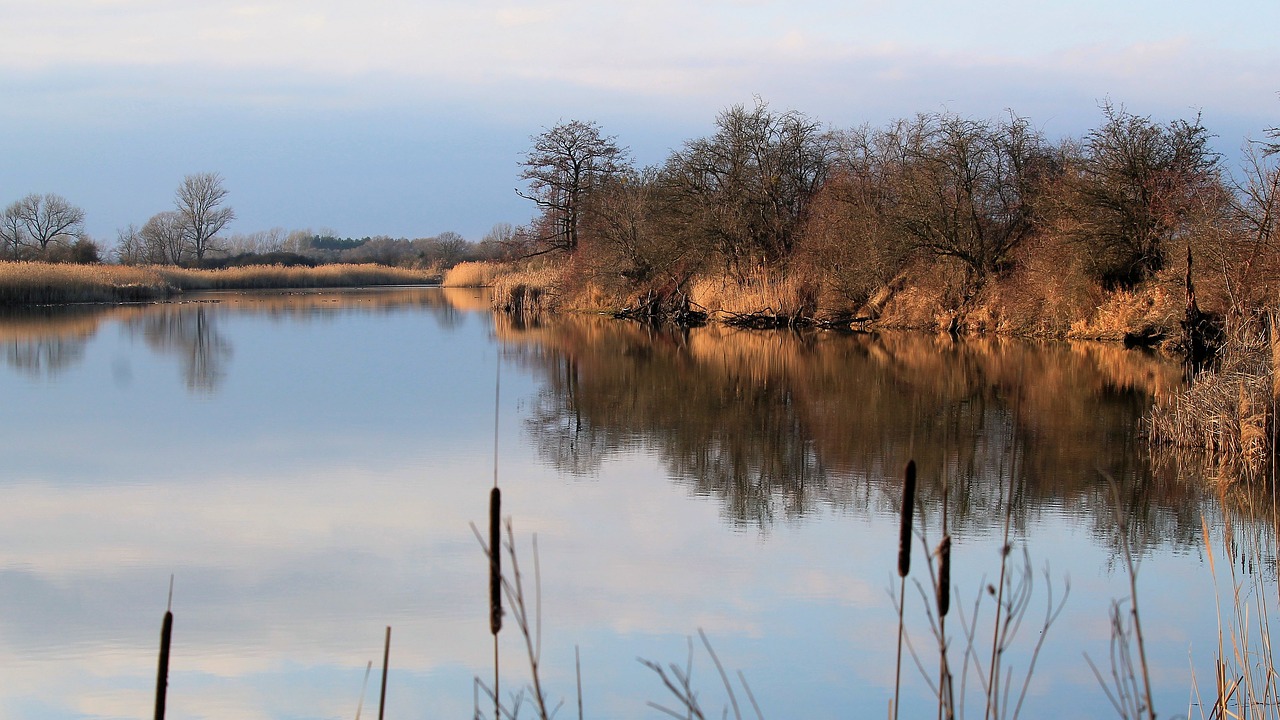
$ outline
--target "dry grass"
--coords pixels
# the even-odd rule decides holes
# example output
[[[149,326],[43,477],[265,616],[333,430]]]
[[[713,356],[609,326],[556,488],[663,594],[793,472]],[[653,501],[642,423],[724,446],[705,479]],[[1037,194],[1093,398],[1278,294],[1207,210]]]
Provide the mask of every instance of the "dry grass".
[[[813,283],[787,274],[758,268],[740,279],[725,274],[701,277],[693,282],[689,295],[692,303],[705,309],[709,317],[720,320],[731,319],[736,316],[763,315],[784,318],[812,318],[816,311],[817,290]]]
[[[1210,467],[1217,470],[1222,481],[1255,481],[1264,478],[1274,440],[1277,365],[1280,353],[1272,331],[1276,318],[1265,319],[1260,318],[1230,330],[1219,370],[1198,374],[1190,387],[1157,405],[1149,416],[1151,438],[1158,445],[1201,452]]]
[[[460,263],[451,268],[445,273],[441,284],[445,287],[489,287],[493,285],[495,279],[507,271],[507,266],[502,264],[493,262],[478,261]]]
[[[178,290],[153,269],[103,265],[74,265],[31,262],[0,262],[0,305],[26,305],[86,302],[113,302],[146,300],[165,297]]]
[[[313,288],[326,287],[355,287],[375,285],[425,284],[435,281],[436,277],[422,271],[371,265],[328,265],[315,268],[272,266],[253,266],[215,270],[190,270],[167,266],[68,265],[31,262],[0,262],[0,305],[22,305],[141,301],[159,299],[184,291],[227,289]]]
[[[495,278],[492,285],[493,290],[492,297],[494,307],[511,313],[535,313],[555,310],[559,308],[560,288],[565,272],[564,268],[550,265],[512,270]]]
[[[419,285],[437,282],[439,277],[427,271],[368,264],[335,264],[316,267],[249,266],[216,270],[194,270],[158,265],[153,269],[169,283],[183,290],[306,288],[350,287],[397,285]]]
[[[1128,334],[1141,334],[1151,330],[1169,332],[1176,329],[1185,312],[1185,298],[1179,285],[1175,291],[1170,283],[1154,282],[1133,290],[1119,290],[1107,293],[1090,318],[1072,321],[1068,335],[1073,338],[1115,341],[1123,340]]]

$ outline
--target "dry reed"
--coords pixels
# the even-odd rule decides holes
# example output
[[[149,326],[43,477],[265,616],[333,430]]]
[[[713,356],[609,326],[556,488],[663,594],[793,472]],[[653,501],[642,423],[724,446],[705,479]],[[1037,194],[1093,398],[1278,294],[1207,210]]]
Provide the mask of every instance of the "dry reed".
[[[563,267],[545,266],[513,270],[494,279],[492,301],[495,308],[514,314],[531,314],[554,311],[559,308],[560,286],[566,272]]]
[[[441,282],[443,287],[489,287],[497,277],[507,272],[507,265],[499,263],[485,261],[461,262],[446,271]]]
[[[1204,460],[1223,482],[1243,481],[1254,482],[1265,478],[1274,443],[1278,348],[1274,340],[1274,317],[1265,322],[1257,321],[1231,329],[1219,370],[1199,373],[1186,389],[1156,404],[1147,418],[1150,437],[1158,451],[1162,448],[1185,449],[1201,453]]]
[[[216,270],[200,270],[163,266],[70,265],[33,262],[0,262],[0,305],[24,305],[147,301],[165,298],[180,292],[201,290],[348,287],[414,284],[419,285],[437,281],[437,277],[423,271],[372,265],[328,265],[317,267],[249,266]]]
[[[817,292],[812,282],[790,275],[759,269],[738,278],[727,274],[700,278],[692,283],[689,293],[691,303],[706,310],[709,316],[722,321],[731,321],[737,318],[760,316],[778,319],[785,325],[787,320],[812,319],[816,312]]]

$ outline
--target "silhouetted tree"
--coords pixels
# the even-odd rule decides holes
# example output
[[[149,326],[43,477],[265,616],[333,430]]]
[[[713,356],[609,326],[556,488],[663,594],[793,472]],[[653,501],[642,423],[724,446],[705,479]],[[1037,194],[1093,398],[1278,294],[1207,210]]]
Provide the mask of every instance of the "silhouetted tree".
[[[210,249],[214,249],[215,236],[236,217],[231,207],[221,207],[228,193],[224,187],[222,178],[218,173],[206,172],[186,176],[175,194],[175,209],[182,216],[184,235],[187,247],[198,263]]]
[[[701,239],[715,247],[728,266],[740,270],[758,261],[771,263],[785,260],[790,254],[807,214],[809,203],[826,178],[836,146],[834,136],[821,128],[820,124],[795,110],[775,115],[763,101],[758,100],[752,110],[737,104],[717,116],[717,132],[710,137],[691,141],[669,159],[663,173],[677,201],[670,206]]]
[[[573,252],[578,246],[580,225],[591,194],[604,182],[621,174],[628,168],[628,150],[618,145],[615,137],[603,135],[597,123],[576,121],[561,123],[532,138],[533,146],[522,163],[521,179],[529,182],[528,192],[516,190],[520,196],[535,202],[541,212],[544,231],[538,236],[539,246],[532,252],[541,253],[559,250]]]
[[[1104,124],[1086,136],[1078,165],[1070,183],[1069,214],[1076,221],[1076,234],[1094,274],[1107,285],[1130,286],[1164,268],[1173,241],[1184,235],[1197,210],[1214,195],[1220,196],[1219,156],[1207,146],[1211,135],[1197,117],[1194,121],[1176,120],[1162,127],[1146,116],[1135,115],[1108,102],[1102,105]]]
[[[5,226],[14,230],[20,228],[21,232],[5,231],[5,244],[29,245],[43,257],[51,245],[69,245],[83,234],[84,210],[73,205],[60,195],[50,193],[45,195],[31,194],[17,201],[6,210]]]

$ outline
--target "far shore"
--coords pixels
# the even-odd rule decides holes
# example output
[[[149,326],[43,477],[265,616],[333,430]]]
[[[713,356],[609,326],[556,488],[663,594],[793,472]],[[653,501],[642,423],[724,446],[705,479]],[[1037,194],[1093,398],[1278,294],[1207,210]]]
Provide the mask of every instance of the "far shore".
[[[248,266],[214,270],[187,269],[174,266],[131,266],[100,264],[59,264],[39,262],[0,262],[0,306],[10,306],[153,301],[166,299],[187,292],[213,290],[360,287],[390,285],[426,285],[440,283],[440,275],[436,272],[368,264],[338,264],[313,267],[286,267],[278,265]]]

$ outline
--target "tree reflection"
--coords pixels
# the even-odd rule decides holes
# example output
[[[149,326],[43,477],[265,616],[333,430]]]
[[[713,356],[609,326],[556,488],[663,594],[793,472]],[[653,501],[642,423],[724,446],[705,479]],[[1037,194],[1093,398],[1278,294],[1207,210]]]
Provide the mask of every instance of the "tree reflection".
[[[528,429],[539,451],[564,472],[595,473],[607,457],[642,446],[662,457],[671,478],[694,494],[720,497],[726,517],[735,524],[762,527],[829,507],[890,514],[897,508],[901,467],[912,457],[920,469],[920,495],[927,514],[939,511],[945,477],[953,530],[980,534],[1002,523],[1007,500],[1017,530],[1051,507],[1089,520],[1099,538],[1114,540],[1114,497],[1107,478],[1118,482],[1120,503],[1139,550],[1156,542],[1199,543],[1201,502],[1209,491],[1197,479],[1151,465],[1139,421],[1153,397],[1178,387],[1181,369],[1154,357],[1107,346],[908,334],[858,335],[740,331],[712,326],[688,331],[649,328],[617,321],[567,317],[538,327],[517,326],[499,317],[497,333],[519,360],[543,374],[547,381],[530,416]]]
[[[232,353],[230,342],[217,330],[214,312],[202,303],[177,305],[163,305],[137,318],[130,326],[140,332],[149,346],[158,352],[175,356],[180,359],[187,387],[193,391],[214,392],[226,377],[226,364]]]
[[[0,342],[4,347],[5,360],[11,367],[31,377],[52,379],[83,360],[89,339],[96,333],[97,324],[91,318],[91,314],[81,307],[41,307],[37,308],[8,308],[0,312]],[[57,328],[57,332],[48,332],[49,327]]]

